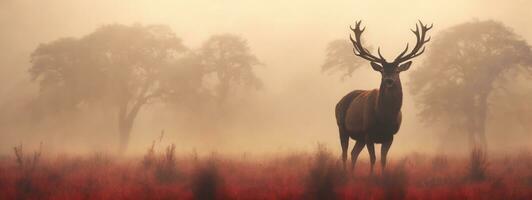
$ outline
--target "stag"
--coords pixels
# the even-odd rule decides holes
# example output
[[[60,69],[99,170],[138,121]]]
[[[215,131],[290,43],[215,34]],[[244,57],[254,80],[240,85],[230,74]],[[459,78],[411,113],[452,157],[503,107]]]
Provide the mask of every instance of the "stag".
[[[426,34],[432,27],[432,25],[428,26],[419,21],[419,27],[416,23],[416,29],[411,31],[416,35],[416,44],[411,51],[407,54],[409,47],[407,42],[406,48],[391,62],[385,60],[378,47],[378,57],[373,55],[362,45],[361,36],[365,29],[360,28],[361,21],[355,22],[355,28],[350,27],[354,34],[354,39],[350,34],[350,39],[354,47],[353,51],[355,55],[369,61],[372,68],[381,73],[381,83],[379,89],[367,90],[355,90],[347,94],[337,103],[335,111],[337,123],[339,128],[339,133],[342,150],[342,158],[344,169],[346,168],[347,152],[350,138],[356,141],[355,145],[351,152],[351,170],[353,170],[357,159],[365,145],[368,149],[371,165],[370,174],[373,174],[374,167],[376,159],[374,147],[374,143],[381,144],[381,163],[383,173],[385,169],[387,154],[392,144],[394,135],[398,132],[401,124],[402,88],[399,73],[408,70],[412,62],[410,60],[422,54],[425,50],[425,44],[430,41],[430,36],[427,40]]]

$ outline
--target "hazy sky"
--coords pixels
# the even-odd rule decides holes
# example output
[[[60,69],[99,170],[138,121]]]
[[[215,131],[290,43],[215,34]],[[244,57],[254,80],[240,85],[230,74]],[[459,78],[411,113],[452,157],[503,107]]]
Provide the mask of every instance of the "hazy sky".
[[[392,58],[403,49],[406,42],[412,42],[415,36],[409,31],[419,19],[426,23],[434,23],[433,36],[441,29],[466,21],[492,19],[503,22],[528,41],[532,41],[532,26],[530,26],[532,1],[526,0],[384,0],[349,1],[275,0],[252,1],[248,0],[131,0],[127,1],[105,0],[0,0],[0,94],[4,96],[11,94],[12,89],[28,82],[27,72],[29,55],[39,43],[48,42],[61,37],[78,37],[89,33],[99,26],[112,23],[130,24],[134,23],[170,25],[189,47],[196,47],[213,33],[235,33],[247,39],[252,50],[265,65],[257,71],[266,84],[265,102],[273,103],[283,109],[281,120],[285,120],[283,126],[289,126],[299,134],[289,136],[282,130],[271,127],[261,132],[266,141],[283,140],[278,143],[288,145],[297,138],[298,147],[311,145],[321,140],[328,144],[339,145],[332,107],[341,96],[354,89],[378,88],[379,75],[368,69],[358,70],[353,77],[344,82],[338,82],[338,76],[320,75],[320,66],[323,61],[327,42],[340,38],[348,38],[350,24],[359,19],[368,27],[364,36],[371,45],[381,46],[385,57]],[[397,144],[405,151],[422,151],[423,147],[433,144],[415,145],[420,142],[409,140],[413,131],[419,128],[411,98],[407,93],[405,99],[405,120]],[[301,114],[308,115],[305,122],[294,120]],[[285,102],[275,102],[282,97],[293,95]],[[228,135],[225,141],[228,146],[235,146]],[[272,148],[272,144],[257,144],[264,149]],[[236,141],[250,142],[244,137],[235,137]],[[421,58],[414,61],[413,69],[421,62]],[[407,75],[403,74],[402,79],[407,83]],[[309,102],[301,106],[295,102]],[[431,135],[419,136],[431,139]],[[301,123],[313,124],[305,127]],[[409,88],[405,85],[405,94]],[[140,128],[148,126],[140,124]]]
[[[510,0],[506,1],[490,0],[405,0],[401,1],[389,0],[361,1],[320,1],[298,0],[293,1],[275,0],[261,1],[239,0],[197,0],[191,1],[159,0],[155,1],[143,0],[118,1],[106,0],[85,1],[80,0],[0,0],[0,26],[2,30],[0,37],[0,44],[3,50],[9,52],[1,57],[8,60],[23,58],[40,43],[49,41],[62,37],[83,35],[102,25],[112,23],[122,23],[165,24],[170,25],[185,42],[193,47],[214,33],[236,33],[247,38],[254,51],[269,67],[285,71],[300,71],[295,67],[285,67],[293,62],[307,64],[307,68],[316,68],[322,59],[326,41],[337,38],[346,38],[349,31],[347,27],[358,19],[364,20],[364,24],[368,26],[365,36],[369,42],[377,46],[382,46],[383,53],[389,57],[395,56],[407,42],[414,39],[408,29],[413,27],[418,19],[435,24],[434,32],[454,24],[475,19],[494,19],[502,21],[513,28],[519,34],[530,40],[532,36],[532,28],[528,24],[532,14],[529,10],[532,2],[525,0]],[[302,63],[302,59],[292,57],[296,54],[308,56],[308,63]],[[279,79],[293,76],[280,74]]]

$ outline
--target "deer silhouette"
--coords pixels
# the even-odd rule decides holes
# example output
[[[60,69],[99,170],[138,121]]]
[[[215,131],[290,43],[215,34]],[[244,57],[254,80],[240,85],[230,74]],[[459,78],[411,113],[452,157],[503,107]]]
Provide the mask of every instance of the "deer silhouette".
[[[351,153],[352,162],[351,167],[353,171],[357,158],[365,145],[368,149],[371,165],[370,174],[373,174],[376,159],[374,147],[374,143],[381,144],[381,159],[382,171],[384,172],[386,164],[386,157],[393,141],[394,136],[398,131],[401,124],[402,88],[399,73],[408,70],[412,63],[411,59],[420,55],[425,51],[424,45],[430,41],[430,37],[426,40],[426,34],[432,27],[432,25],[428,26],[419,21],[419,27],[416,23],[416,29],[411,31],[416,35],[416,44],[411,51],[407,54],[409,48],[407,43],[406,47],[392,62],[388,62],[381,54],[379,46],[378,51],[379,58],[373,55],[361,44],[361,36],[365,29],[360,28],[361,21],[355,22],[355,28],[350,27],[354,34],[354,39],[350,34],[350,39],[354,46],[353,51],[355,55],[369,61],[372,68],[376,71],[380,72],[382,76],[381,81],[380,88],[371,90],[355,90],[347,94],[337,103],[335,111],[337,123],[339,128],[339,133],[342,150],[342,158],[344,170],[346,167],[347,153],[350,137],[356,141]]]

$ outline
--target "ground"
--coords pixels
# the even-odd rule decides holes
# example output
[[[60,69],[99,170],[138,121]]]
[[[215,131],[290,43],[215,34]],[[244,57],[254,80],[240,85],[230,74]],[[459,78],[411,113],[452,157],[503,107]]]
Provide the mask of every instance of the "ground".
[[[204,156],[187,153],[177,155],[171,145],[164,151],[158,153],[151,148],[145,156],[134,158],[121,158],[100,153],[87,156],[50,156],[35,154],[6,155],[0,158],[0,199],[532,199],[532,156],[526,151],[507,156],[503,155],[486,158],[481,154],[459,157],[440,155],[426,155],[414,153],[406,156],[391,159],[388,170],[382,175],[378,163],[375,176],[369,176],[369,161],[362,159],[357,165],[355,171],[344,171],[337,156],[320,146],[316,152],[288,153],[259,158],[245,154],[230,157],[215,154]]]

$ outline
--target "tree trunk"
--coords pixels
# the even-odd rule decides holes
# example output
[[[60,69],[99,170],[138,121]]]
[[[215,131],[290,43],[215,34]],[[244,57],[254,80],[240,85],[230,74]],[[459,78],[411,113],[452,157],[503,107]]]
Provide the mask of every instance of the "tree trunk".
[[[119,107],[118,123],[119,141],[119,154],[124,154],[127,149],[128,144],[132,125],[132,122],[128,121],[127,103],[124,104]]]
[[[218,101],[219,105],[223,105],[228,97],[230,86],[230,80],[225,78],[226,77],[221,77],[220,80],[220,82],[218,86]]]
[[[127,103],[123,105],[121,105],[119,109],[118,121],[119,141],[120,142],[119,149],[119,153],[123,155],[126,151],[129,143],[130,135],[134,122],[135,119],[138,114],[139,111],[142,106],[147,101],[143,100],[138,100],[133,106],[129,112],[128,111],[127,107],[128,109]]]
[[[484,151],[487,151],[488,145],[487,147],[486,130],[487,110],[488,109],[487,104],[487,95],[481,95],[479,101],[478,112],[478,116],[477,125],[479,141],[481,146]]]
[[[471,99],[468,103],[472,106],[466,111],[468,120],[467,125],[467,131],[469,135],[470,144],[472,149],[476,148],[480,148],[484,151],[487,151],[486,126],[487,114],[487,93],[482,92],[475,98]]]
[[[133,124],[132,121],[128,121],[125,119],[118,119],[122,121],[120,122],[119,123],[119,153],[123,155],[126,152],[129,142],[131,130]]]
[[[466,104],[473,105],[468,107],[464,108],[464,114],[466,118],[466,121],[464,125],[469,136],[469,141],[470,149],[474,149],[478,147],[479,145],[477,134],[478,129],[476,123],[477,125],[477,118],[478,118],[477,114],[477,110],[474,105],[475,104],[473,99],[471,98],[472,99],[467,99]]]
[[[477,133],[476,130],[475,121],[476,120],[472,119],[469,124],[466,125],[467,131],[469,138],[468,136],[469,141],[470,149],[473,149],[477,147],[478,145]]]

